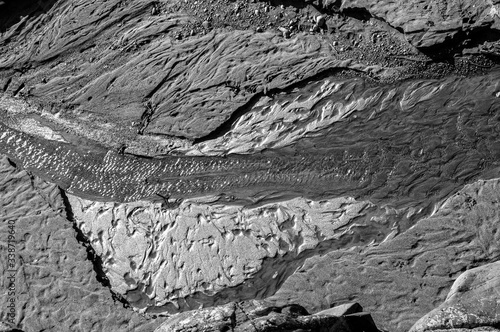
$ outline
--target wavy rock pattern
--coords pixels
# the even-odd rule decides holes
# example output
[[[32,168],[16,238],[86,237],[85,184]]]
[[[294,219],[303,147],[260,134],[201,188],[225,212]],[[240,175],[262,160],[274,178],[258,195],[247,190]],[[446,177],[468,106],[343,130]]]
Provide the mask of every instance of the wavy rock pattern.
[[[91,3],[83,1],[65,1],[45,15],[29,22],[29,26],[19,30],[13,28],[2,38],[16,45],[16,50],[1,53],[6,55],[0,58],[0,69],[6,70],[23,63],[42,63],[78,50],[83,54],[71,61],[61,63],[55,68],[45,68],[24,76],[18,85],[13,77],[8,91],[22,90],[45,105],[60,102],[74,111],[63,113],[64,118],[80,120],[84,125],[125,131],[132,135],[137,133],[169,135],[193,139],[208,134],[229,118],[232,112],[248,103],[255,94],[274,89],[281,89],[324,71],[336,68],[349,68],[375,73],[379,67],[362,65],[351,60],[340,60],[331,56],[331,46],[312,35],[300,35],[293,39],[284,39],[273,33],[256,34],[251,31],[218,31],[181,41],[160,37],[189,21],[190,17],[171,14],[160,17],[147,15],[154,3],[147,1],[101,1]]]
[[[71,224],[65,217],[65,206],[58,187],[45,182],[23,170],[15,169],[3,155],[0,159],[0,269],[1,281],[0,297],[1,313],[0,320],[7,325],[7,307],[9,298],[15,298],[16,325],[25,332],[52,331],[150,331],[160,324],[162,319],[152,322],[127,309],[120,303],[115,303],[107,287],[103,287],[97,280],[90,261],[88,261],[84,246],[76,240],[76,233]],[[7,272],[8,267],[7,256],[11,247],[7,245],[7,237],[11,229],[9,221],[14,221],[15,250],[16,272]],[[7,296],[12,280],[15,285],[15,296]],[[12,274],[15,279],[8,279]]]
[[[309,312],[313,312],[328,307],[333,303],[353,301],[360,302],[366,310],[371,312],[378,327],[399,331],[407,331],[414,322],[444,301],[453,282],[462,272],[485,263],[497,261],[500,257],[498,212],[500,199],[500,179],[485,181],[479,181],[469,185],[444,201],[437,211],[427,218],[421,220],[405,232],[374,247],[360,247],[350,250],[338,250],[319,256],[309,258],[298,271],[285,281],[276,295],[272,297],[277,303],[292,303],[299,300]]]
[[[260,273],[271,274],[271,279],[253,282],[252,288],[241,294],[240,298],[254,298],[266,290],[276,288],[289,271],[286,265],[276,265],[275,271],[262,271],[265,261],[278,260],[285,255],[299,255],[304,252],[314,251],[321,242],[331,243],[331,248],[355,246],[362,234],[364,244],[381,242],[390,232],[393,237],[397,231],[387,220],[372,221],[370,217],[384,213],[368,202],[359,202],[349,198],[339,198],[317,202],[299,198],[281,203],[270,204],[255,208],[234,207],[210,203],[210,197],[202,201],[185,201],[176,209],[164,210],[159,203],[138,202],[122,204],[110,203],[97,203],[71,196],[70,201],[77,223],[102,258],[114,290],[127,296],[132,306],[142,309],[148,306],[160,306],[186,298],[198,292],[216,297],[223,289],[246,283]]]
[[[443,300],[453,278],[466,270],[498,259],[498,180],[473,182],[497,177],[500,164],[499,124],[499,71],[488,71],[498,53],[499,0],[413,1],[408,2],[353,0],[332,1],[341,11],[322,16],[322,32],[304,33],[259,28],[259,33],[222,27],[176,36],[198,23],[200,9],[213,10],[218,1],[184,1],[62,0],[48,3],[39,16],[12,18],[0,38],[0,119],[0,152],[25,171],[16,171],[3,160],[0,168],[5,176],[1,216],[19,217],[22,264],[19,323],[28,329],[100,330],[145,330],[157,324],[111,305],[110,295],[88,275],[90,264],[74,265],[85,259],[74,248],[74,236],[60,215],[64,206],[103,259],[113,291],[123,295],[137,311],[161,315],[200,307],[224,304],[222,317],[234,319],[233,300],[271,297],[275,303],[304,303],[312,311],[356,299],[368,308],[381,326],[402,331]],[[308,23],[332,2],[315,1],[316,6],[294,1],[296,8],[275,8],[276,17],[301,12]],[[56,187],[45,183],[31,173],[60,186],[68,195],[64,205]],[[122,152],[151,156],[180,152],[189,155],[149,158],[126,155]],[[67,304],[66,293],[84,300],[77,304]],[[448,62],[432,62],[443,51]],[[462,317],[458,321],[463,327],[474,320]],[[259,322],[279,322],[280,315]],[[431,57],[419,54],[405,39]],[[260,16],[248,6],[243,13]],[[445,319],[431,327],[447,327]],[[473,312],[471,302],[460,302]],[[65,310],[83,313],[77,318]],[[63,272],[62,264],[70,264],[68,272]],[[200,314],[219,312],[210,308]],[[97,301],[95,310],[86,304]],[[476,54],[486,52],[491,59]]]

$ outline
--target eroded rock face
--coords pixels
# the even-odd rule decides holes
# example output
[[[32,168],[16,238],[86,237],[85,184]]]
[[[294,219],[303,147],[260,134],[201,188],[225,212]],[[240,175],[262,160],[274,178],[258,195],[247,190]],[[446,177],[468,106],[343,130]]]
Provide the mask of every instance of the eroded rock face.
[[[459,276],[451,288],[444,302],[438,307],[423,317],[412,327],[410,331],[415,332],[441,330],[462,328],[500,327],[500,296],[498,292],[500,288],[500,262],[495,262],[468,270]],[[496,230],[492,230],[492,236],[495,236]]]
[[[66,216],[65,207],[59,188],[12,166],[3,155],[0,159],[0,231],[1,235],[0,258],[1,293],[0,300],[0,320],[4,323],[0,327],[8,331],[16,326],[26,332],[35,332],[44,330],[61,331],[150,331],[160,324],[162,319],[154,322],[140,316],[113,299],[109,289],[98,282],[91,263],[88,259],[85,247],[76,240],[77,234]],[[14,261],[8,260],[8,254],[14,254]],[[14,313],[7,307],[14,302]],[[12,235],[14,239],[9,240],[8,235]]]
[[[296,264],[292,260],[280,262],[284,255],[300,258],[304,253],[314,252],[320,243],[329,243],[332,247],[350,247],[358,242],[357,233],[364,235],[363,243],[380,242],[394,230],[388,220],[369,221],[370,216],[384,213],[368,202],[359,202],[351,198],[342,198],[320,201],[313,201],[300,198],[255,208],[223,205],[209,202],[218,199],[209,197],[202,200],[189,200],[182,202],[178,208],[167,210],[159,203],[139,202],[123,204],[94,202],[70,196],[70,201],[77,223],[102,258],[113,289],[127,297],[131,305],[139,309],[165,306],[164,311],[175,311],[175,306],[183,306],[184,300],[200,292],[215,298],[229,287],[245,285],[236,297],[242,299],[260,297],[276,288]],[[199,299],[199,306],[208,300]]]
[[[458,41],[471,34],[471,38],[477,38],[477,34],[473,37],[473,33],[480,30],[485,31],[495,23],[500,21],[500,2],[487,0],[421,1],[408,1],[404,2],[389,0],[380,1],[364,0],[342,0],[340,9],[347,10],[355,10],[364,9],[374,16],[387,21],[390,25],[403,31],[411,44],[420,48],[435,48],[447,43]]]

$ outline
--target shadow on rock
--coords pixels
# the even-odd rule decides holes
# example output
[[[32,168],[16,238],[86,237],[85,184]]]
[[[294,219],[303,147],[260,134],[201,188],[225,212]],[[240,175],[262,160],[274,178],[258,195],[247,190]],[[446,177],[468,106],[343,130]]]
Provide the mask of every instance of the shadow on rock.
[[[57,1],[55,0],[40,0],[36,1],[28,0],[0,0],[0,32],[4,32],[14,25],[20,22],[23,17],[30,16],[32,17],[48,11]]]

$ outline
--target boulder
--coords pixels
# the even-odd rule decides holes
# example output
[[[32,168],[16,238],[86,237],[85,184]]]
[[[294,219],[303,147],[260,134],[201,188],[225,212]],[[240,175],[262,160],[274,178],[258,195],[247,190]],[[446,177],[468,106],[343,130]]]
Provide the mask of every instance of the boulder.
[[[500,327],[500,261],[468,270],[459,276],[454,283],[445,301],[438,307],[423,317],[414,324],[410,331],[415,332],[440,330],[444,330],[458,328],[471,328]]]

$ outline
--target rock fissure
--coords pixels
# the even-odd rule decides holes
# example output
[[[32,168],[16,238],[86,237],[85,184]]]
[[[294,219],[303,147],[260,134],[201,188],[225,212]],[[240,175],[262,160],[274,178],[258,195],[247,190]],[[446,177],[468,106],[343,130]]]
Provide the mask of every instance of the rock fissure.
[[[131,307],[127,300],[121,295],[113,291],[111,287],[110,281],[107,276],[103,268],[103,264],[101,256],[96,253],[90,242],[86,236],[84,235],[82,230],[76,223],[72,209],[67,196],[64,190],[60,188],[60,194],[62,198],[64,204],[65,212],[65,218],[71,223],[74,230],[76,234],[76,239],[81,245],[85,247],[87,253],[87,257],[88,261],[92,263],[93,269],[96,275],[96,280],[110,291],[112,297],[115,303],[121,303],[124,308],[131,308]]]

